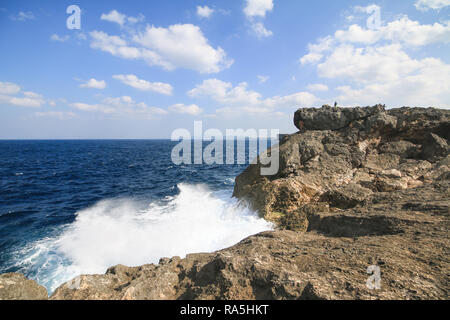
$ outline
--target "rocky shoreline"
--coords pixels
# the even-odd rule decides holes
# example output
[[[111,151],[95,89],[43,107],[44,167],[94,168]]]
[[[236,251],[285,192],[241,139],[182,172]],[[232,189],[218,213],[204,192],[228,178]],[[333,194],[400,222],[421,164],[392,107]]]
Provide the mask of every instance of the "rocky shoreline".
[[[158,265],[150,264],[137,267],[115,266],[108,269],[105,275],[82,275],[60,286],[49,299],[68,299],[449,299],[450,285],[449,237],[450,189],[450,110],[413,108],[387,109],[381,105],[363,108],[343,108],[329,107],[300,109],[295,113],[294,122],[299,132],[284,137],[278,146],[280,154],[280,169],[277,175],[268,177],[260,175],[261,164],[251,164],[236,180],[234,195],[258,211],[261,216],[277,225],[277,230],[248,237],[232,247],[211,253],[190,254],[184,260],[177,257],[161,259]],[[18,274],[0,274],[0,299],[47,299],[45,288]],[[366,285],[370,275],[366,272],[371,265],[380,269],[380,288],[371,289]]]

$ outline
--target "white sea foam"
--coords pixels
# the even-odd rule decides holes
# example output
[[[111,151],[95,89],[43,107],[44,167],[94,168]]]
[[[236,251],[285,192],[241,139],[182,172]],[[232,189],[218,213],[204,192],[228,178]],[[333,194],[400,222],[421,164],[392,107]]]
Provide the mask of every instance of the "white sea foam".
[[[60,284],[80,274],[104,273],[108,267],[118,264],[133,266],[149,263],[157,263],[161,257],[184,256],[189,253],[215,251],[232,245],[252,234],[271,229],[272,225],[266,221],[257,217],[255,213],[244,207],[238,205],[236,201],[230,198],[229,193],[213,192],[203,185],[195,185],[179,184],[180,193],[159,203],[152,203],[146,208],[142,209],[142,203],[128,199],[116,199],[104,200],[91,207],[78,212],[75,221],[56,239],[42,241],[36,244],[30,255],[29,259],[46,265],[36,277],[52,291]],[[44,263],[41,258],[43,253],[46,257]]]

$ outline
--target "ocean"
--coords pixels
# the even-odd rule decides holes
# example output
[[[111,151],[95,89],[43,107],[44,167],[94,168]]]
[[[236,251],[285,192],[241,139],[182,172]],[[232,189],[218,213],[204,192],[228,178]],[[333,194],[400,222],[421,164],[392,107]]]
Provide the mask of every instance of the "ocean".
[[[161,257],[184,256],[189,253],[210,252],[233,245],[247,236],[273,228],[270,224],[232,197],[234,178],[248,166],[248,152],[244,164],[224,165],[174,165],[171,160],[171,152],[176,143],[169,140],[94,140],[12,141],[0,141],[0,273],[19,272],[45,286],[51,294],[60,284],[80,274],[103,274],[108,267],[118,264],[133,266],[158,262]]]

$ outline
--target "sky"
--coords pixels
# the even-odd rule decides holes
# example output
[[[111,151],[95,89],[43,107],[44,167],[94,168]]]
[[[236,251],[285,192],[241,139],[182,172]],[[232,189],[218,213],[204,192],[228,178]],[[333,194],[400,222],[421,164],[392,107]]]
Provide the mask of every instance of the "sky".
[[[293,114],[299,107],[318,107],[336,102],[343,107],[383,104],[390,108],[406,106],[450,108],[450,0],[381,0],[377,1],[323,0],[311,1],[289,0],[179,0],[157,1],[149,0],[107,1],[93,0],[49,1],[0,0],[0,139],[168,139],[178,127],[193,131],[194,121],[203,121],[203,129],[277,129],[284,133],[294,133]],[[81,12],[69,10],[75,4]]]

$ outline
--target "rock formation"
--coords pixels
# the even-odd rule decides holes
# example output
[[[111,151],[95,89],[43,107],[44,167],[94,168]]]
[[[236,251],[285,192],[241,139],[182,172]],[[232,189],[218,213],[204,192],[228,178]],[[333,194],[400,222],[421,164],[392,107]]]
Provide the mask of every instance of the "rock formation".
[[[448,299],[450,288],[449,269],[450,159],[448,142],[450,138],[450,110],[407,108],[385,110],[383,105],[365,108],[334,108],[327,106],[317,109],[300,109],[295,113],[294,122],[300,132],[284,137],[278,146],[280,153],[280,171],[274,176],[260,176],[260,164],[250,165],[236,180],[234,195],[255,209],[264,217],[277,225],[277,230],[254,235],[229,248],[212,253],[189,254],[184,260],[177,257],[161,259],[158,265],[149,264],[138,267],[117,266],[109,268],[105,275],[82,275],[60,286],[50,299]],[[371,273],[379,267],[380,272],[379,288],[370,287]]]
[[[8,273],[0,275],[0,300],[47,300],[48,298],[47,290],[42,286],[38,285],[35,281],[27,279],[24,275],[16,273]]]
[[[335,212],[340,209],[349,209],[370,204],[371,199],[379,197],[380,193],[399,191],[417,187],[437,181],[444,181],[448,178],[449,162],[450,114],[450,110],[407,108],[385,110],[381,104],[373,107],[361,108],[341,108],[325,106],[319,108],[299,109],[294,115],[294,123],[300,131],[283,139],[279,144],[280,162],[280,170],[276,176],[260,176],[260,164],[250,165],[236,180],[234,196],[246,201],[265,218],[276,223],[282,228],[307,231],[308,227],[308,215],[317,212]]]

